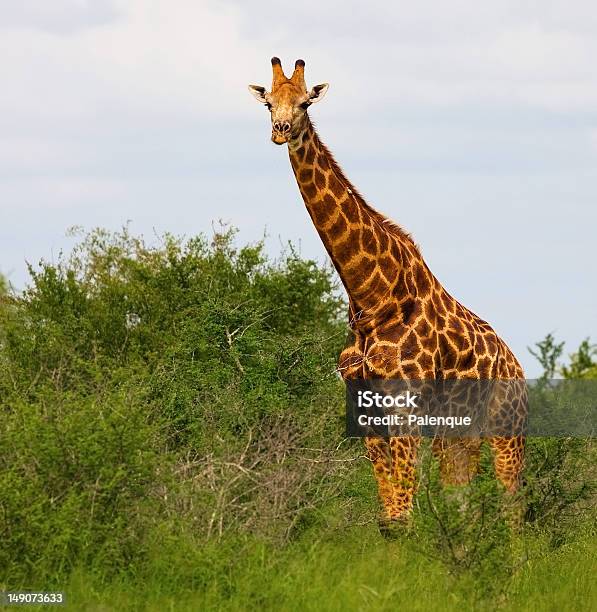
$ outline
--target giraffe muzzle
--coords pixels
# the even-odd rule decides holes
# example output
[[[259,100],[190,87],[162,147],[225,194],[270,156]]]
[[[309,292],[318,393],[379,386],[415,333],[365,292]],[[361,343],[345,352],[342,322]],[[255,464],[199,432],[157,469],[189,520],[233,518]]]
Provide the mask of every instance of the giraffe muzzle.
[[[276,144],[283,144],[288,142],[290,136],[291,130],[291,125],[289,121],[274,121],[272,124],[272,141]]]

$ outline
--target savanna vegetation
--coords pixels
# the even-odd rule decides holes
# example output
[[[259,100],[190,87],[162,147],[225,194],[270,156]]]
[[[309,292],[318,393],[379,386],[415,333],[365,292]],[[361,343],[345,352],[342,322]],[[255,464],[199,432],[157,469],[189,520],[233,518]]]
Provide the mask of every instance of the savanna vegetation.
[[[588,610],[596,608],[595,446],[589,438],[536,438],[529,440],[525,487],[516,502],[506,502],[491,472],[491,456],[483,451],[483,471],[463,497],[439,486],[437,468],[423,445],[421,479],[412,526],[394,539],[384,539],[378,531],[375,484],[360,440],[344,439],[344,389],[335,372],[336,358],[346,338],[345,308],[331,270],[300,257],[290,246],[275,262],[266,257],[261,244],[236,248],[232,231],[183,241],[167,235],[154,247],[124,231],[114,234],[98,230],[84,236],[72,254],[30,269],[30,286],[17,294],[0,279],[0,590],[63,590],[73,610],[494,610]],[[547,377],[597,378],[597,351],[588,340],[566,359],[563,346],[550,335],[533,349]],[[524,508],[525,522],[518,530],[510,527],[508,503]]]

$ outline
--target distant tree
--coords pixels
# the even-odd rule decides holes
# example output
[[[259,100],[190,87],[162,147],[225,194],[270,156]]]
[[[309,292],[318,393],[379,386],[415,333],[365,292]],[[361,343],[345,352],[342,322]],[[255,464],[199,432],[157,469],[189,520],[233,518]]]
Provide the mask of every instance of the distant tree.
[[[543,368],[543,373],[540,378],[544,380],[553,378],[558,368],[558,360],[562,355],[565,342],[557,343],[553,335],[550,332],[542,341],[535,343],[536,351],[527,346],[529,351],[539,362]]]
[[[597,379],[597,345],[590,342],[590,338],[586,338],[580,345],[577,351],[570,355],[570,364],[567,366],[562,366],[561,371],[562,375],[567,378]]]
[[[529,352],[537,359],[543,368],[543,372],[539,379],[548,380],[558,374],[567,379],[597,379],[597,345],[591,343],[590,338],[583,340],[576,351],[569,355],[569,364],[560,364],[559,361],[564,351],[565,342],[557,342],[550,332],[542,341],[535,343],[536,350],[528,348]]]

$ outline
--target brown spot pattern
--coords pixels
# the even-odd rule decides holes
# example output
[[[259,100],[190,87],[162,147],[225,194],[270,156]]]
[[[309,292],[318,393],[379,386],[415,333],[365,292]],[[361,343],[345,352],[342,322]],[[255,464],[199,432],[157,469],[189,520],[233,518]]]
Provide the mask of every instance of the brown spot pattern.
[[[373,377],[434,378],[486,378],[495,377],[524,379],[523,372],[512,352],[487,323],[452,298],[428,269],[418,249],[409,236],[370,207],[353,187],[307,120],[297,139],[298,147],[290,149],[291,162],[301,193],[318,232],[339,273],[351,301],[350,324],[353,331],[349,343],[339,358],[339,369],[344,379]],[[418,438],[410,436],[389,439],[367,438],[366,444],[376,477],[386,520],[401,519],[411,511],[416,478],[415,469]],[[433,448],[440,460],[441,473],[446,482],[466,483],[475,472],[480,441],[472,443],[439,441]],[[496,474],[511,493],[517,489],[524,456],[524,438],[489,440],[494,450]],[[507,410],[525,411],[526,405],[520,396],[508,399]],[[497,410],[506,410],[506,403]]]

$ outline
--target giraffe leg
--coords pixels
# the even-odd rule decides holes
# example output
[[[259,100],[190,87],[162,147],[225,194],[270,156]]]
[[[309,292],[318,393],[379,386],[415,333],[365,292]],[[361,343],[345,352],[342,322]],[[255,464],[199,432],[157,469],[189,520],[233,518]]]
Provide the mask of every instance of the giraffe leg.
[[[446,485],[466,485],[473,479],[478,472],[481,439],[464,439],[435,438],[432,445],[433,454],[440,460],[440,471],[442,482]]]
[[[398,533],[391,527],[400,523],[405,523],[409,516],[413,506],[413,498],[416,487],[416,453],[419,439],[411,436],[384,438],[366,437],[366,443],[378,485],[379,494],[383,508],[379,523],[382,535],[393,537]]]
[[[505,487],[507,492],[513,494],[519,489],[521,472],[524,466],[524,457],[525,439],[521,436],[513,437],[494,437],[490,439],[490,444],[494,452],[494,463],[496,476]]]
[[[418,437],[410,436],[390,437],[390,446],[392,461],[393,501],[390,518],[392,520],[406,520],[412,511],[414,495],[416,491],[416,472],[417,450],[420,441]]]
[[[525,507],[523,499],[515,496],[521,484],[521,473],[524,466],[524,457],[525,439],[522,435],[513,437],[493,437],[489,441],[494,453],[494,462],[496,477],[505,487],[507,495],[503,509],[504,515],[511,527],[516,530],[520,529],[524,521]]]
[[[394,496],[393,498],[394,489],[392,481],[392,464],[389,444],[384,438],[374,437],[366,437],[365,441],[369,456],[377,483],[380,500],[382,504],[382,514],[380,523],[389,522],[393,514]]]

